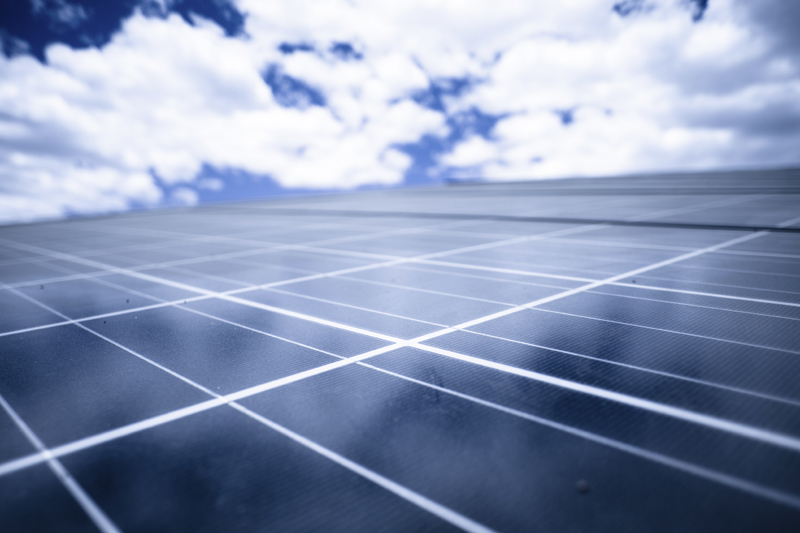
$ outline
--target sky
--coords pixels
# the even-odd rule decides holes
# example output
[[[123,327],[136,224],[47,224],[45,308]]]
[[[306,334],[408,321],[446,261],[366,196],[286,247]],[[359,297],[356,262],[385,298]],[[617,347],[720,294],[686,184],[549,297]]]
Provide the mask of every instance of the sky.
[[[0,0],[0,224],[168,205],[189,205],[282,194],[432,184],[456,180],[519,180],[677,171],[800,166],[800,2],[785,0],[564,0],[558,2],[503,0]]]

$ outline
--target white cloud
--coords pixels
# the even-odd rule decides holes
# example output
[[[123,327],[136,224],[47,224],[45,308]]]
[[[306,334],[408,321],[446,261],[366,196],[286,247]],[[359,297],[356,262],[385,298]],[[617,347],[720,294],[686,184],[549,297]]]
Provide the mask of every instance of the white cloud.
[[[377,56],[373,62],[341,66],[340,71],[316,56],[288,58],[285,71],[314,85],[320,72],[330,107],[287,108],[279,106],[261,76],[269,63],[282,59],[275,51],[276,42],[263,48],[257,39],[227,39],[219,28],[208,22],[192,27],[175,15],[164,20],[136,15],[127,21],[122,31],[103,49],[74,50],[59,44],[47,49],[47,66],[27,57],[0,60],[0,115],[9,117],[0,123],[0,173],[7,198],[29,195],[40,199],[6,213],[3,218],[16,220],[76,211],[83,212],[125,208],[126,201],[152,203],[162,200],[158,183],[150,172],[167,184],[192,184],[204,163],[223,168],[238,168],[255,174],[272,175],[281,185],[299,187],[353,187],[369,183],[399,183],[410,160],[390,147],[397,142],[415,142],[423,133],[440,131],[444,117],[404,98],[409,89],[426,85],[426,78],[407,56]],[[197,202],[185,187],[173,198],[185,203]],[[24,168],[11,163],[16,156],[25,156]],[[76,165],[102,170],[106,173],[77,169]]]
[[[498,61],[486,69],[485,82],[461,102],[506,117],[497,124],[491,149],[467,150],[477,142],[470,138],[441,160],[444,164],[467,168],[476,175],[506,179],[578,175],[598,175],[642,171],[788,164],[800,162],[800,113],[797,65],[772,53],[764,37],[737,20],[738,4],[721,0],[712,3],[702,23],[694,24],[679,2],[663,2],[655,9],[624,20],[612,15],[595,21],[601,28],[578,38],[554,34],[534,34],[510,46]],[[555,112],[572,110],[572,122],[564,125]],[[768,139],[770,127],[781,131],[777,139]],[[781,120],[774,108],[780,108],[786,118]]]
[[[199,196],[197,192],[192,189],[185,187],[178,187],[170,193],[170,198],[173,204],[192,206],[195,205],[199,202]]]
[[[470,134],[440,158],[441,169],[502,179],[573,175],[593,175],[648,170],[782,164],[800,162],[800,80],[797,57],[791,54],[790,38],[770,35],[766,12],[754,11],[739,0],[712,0],[703,20],[695,25],[683,0],[652,0],[656,8],[623,18],[613,13],[611,0],[566,0],[562,2],[523,2],[507,0],[312,1],[242,0],[236,4],[246,14],[246,37],[228,38],[218,26],[198,18],[194,27],[175,15],[162,19],[135,14],[103,49],[74,50],[61,44],[48,47],[46,66],[26,56],[0,59],[0,220],[19,220],[77,212],[98,212],[166,201],[197,202],[196,189],[220,191],[224,183],[197,177],[204,164],[274,177],[282,186],[347,188],[371,183],[398,184],[412,160],[394,146],[418,141],[424,134],[446,136],[445,114],[428,109],[408,98],[437,78],[468,78],[479,82],[468,92],[443,98],[448,113],[472,108],[501,117],[489,139]],[[270,65],[311,87],[324,99],[325,106],[282,107],[262,77]],[[327,50],[335,42],[351,43],[363,59],[343,61]],[[314,51],[283,55],[277,48],[282,43],[312,43]],[[164,198],[162,183],[174,190],[171,198]]]

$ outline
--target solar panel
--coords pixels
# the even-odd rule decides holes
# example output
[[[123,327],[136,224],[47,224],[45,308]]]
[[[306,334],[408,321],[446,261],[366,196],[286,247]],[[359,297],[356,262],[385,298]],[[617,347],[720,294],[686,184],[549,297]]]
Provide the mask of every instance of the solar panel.
[[[775,171],[461,185],[354,193],[140,212],[0,228],[0,530],[358,530],[445,531],[800,530],[800,171]]]

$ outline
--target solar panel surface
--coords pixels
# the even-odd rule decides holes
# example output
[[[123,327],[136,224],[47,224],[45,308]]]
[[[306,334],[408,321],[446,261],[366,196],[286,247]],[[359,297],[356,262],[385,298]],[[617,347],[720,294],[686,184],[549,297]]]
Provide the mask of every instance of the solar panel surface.
[[[169,530],[630,531],[654,530],[799,531],[800,523],[800,174],[797,170],[466,185],[322,196],[147,212],[0,228],[0,530]]]

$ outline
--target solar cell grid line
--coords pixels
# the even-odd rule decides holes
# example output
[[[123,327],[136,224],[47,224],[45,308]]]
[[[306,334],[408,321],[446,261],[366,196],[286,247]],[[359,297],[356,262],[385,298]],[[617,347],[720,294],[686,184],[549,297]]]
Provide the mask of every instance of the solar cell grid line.
[[[649,285],[645,286],[640,284],[636,284],[620,282],[615,282],[607,285],[628,288],[645,291],[658,291],[666,293],[684,294],[700,296],[712,298],[733,300],[789,307],[800,307],[800,304],[776,300],[772,300],[744,297],[744,296],[696,291],[666,287],[661,287]]]
[[[765,300],[773,302],[783,302],[789,304],[798,302],[797,292],[741,285],[726,284],[707,282],[700,282],[678,279],[673,277],[645,275],[640,277],[636,284],[640,284],[646,288],[657,287],[664,287],[670,289],[687,289],[702,288],[709,294],[720,294],[730,296],[739,296],[752,298],[756,300]]]
[[[708,386],[731,390],[749,395],[800,406],[800,402],[796,402],[788,399],[718,384],[706,381],[655,370],[633,365],[626,365],[612,361],[608,361],[610,363],[642,371],[654,373],[670,377],[681,380],[690,381]],[[204,316],[266,335],[297,344],[301,346],[336,356],[335,354],[266,332],[258,330],[206,313],[184,306],[178,306],[179,309]],[[547,348],[551,350],[590,359],[601,360],[590,356],[553,348]],[[136,293],[136,291],[117,285],[109,283],[109,284],[118,288],[126,290],[131,293]],[[490,337],[495,336],[480,332],[472,332]],[[516,342],[520,342],[513,339],[503,339]],[[528,343],[523,343],[519,343],[534,346]],[[68,318],[63,315],[59,314],[61,317]],[[101,280],[95,280],[101,282]]]
[[[585,277],[564,275],[545,272],[494,267],[483,265],[477,265],[465,263],[458,263],[449,261],[433,260],[425,259],[427,260],[414,260],[413,263],[422,263],[422,264],[443,266],[453,268],[473,270],[529,276],[533,276],[572,281],[591,282],[595,279]]]
[[[21,330],[0,333],[0,336],[4,336],[71,323],[76,323],[95,319],[102,318],[152,309],[165,306],[195,301],[211,297],[211,295],[218,294],[211,291],[206,291],[202,296],[190,297],[163,303],[129,309],[125,310],[86,317],[79,319],[74,319],[67,322],[60,322],[52,324],[21,329]],[[274,286],[278,286],[296,281],[316,279],[332,276],[337,274],[350,272],[364,268],[375,268],[382,265],[374,264],[376,265],[366,265],[362,267],[355,267],[326,273],[322,273],[265,284],[253,288],[266,288]],[[250,289],[235,289],[225,292],[225,294],[234,294]],[[109,271],[102,271],[103,276],[109,274]],[[17,287],[12,284],[5,287]],[[41,280],[33,285],[40,284]]]
[[[654,250],[677,251],[689,252],[693,250],[693,248],[677,246],[669,246],[652,243],[645,244],[621,242],[605,241],[601,239],[588,240],[576,238],[551,238],[550,241],[554,243],[575,244],[585,244],[595,246],[615,247]]]
[[[669,408],[663,411],[697,421],[705,420],[720,429],[726,429],[755,438],[761,437],[769,441],[792,447],[792,440],[779,435],[775,435],[765,432],[754,431],[750,428],[742,427],[726,422],[717,423],[710,418],[706,419],[701,416],[696,416],[692,413]],[[454,330],[461,329],[507,314],[507,312],[501,312],[463,324],[426,335],[416,340],[414,345],[424,350],[435,351],[430,347],[418,344],[418,343],[441,335]],[[751,234],[711,247],[713,249],[723,246],[736,244],[759,236],[759,234]],[[670,260],[674,261],[701,253],[703,251],[698,251]],[[629,401],[641,406],[650,405],[646,402],[639,402],[634,398]],[[580,292],[580,289],[569,291],[560,294],[566,296]],[[517,310],[529,308],[531,304],[516,307]],[[552,301],[553,297],[543,299],[538,303],[543,303],[547,301]],[[383,335],[379,336],[388,340],[398,341]],[[366,334],[378,336],[371,332],[360,330]],[[324,322],[337,327],[343,327],[331,322]],[[649,267],[654,268],[661,266],[664,262]],[[594,286],[601,282],[596,283],[585,286],[587,288]],[[354,331],[360,331],[355,328],[348,328]],[[401,342],[397,346],[408,344]],[[506,368],[501,364],[499,368]],[[622,398],[620,395],[614,398]],[[445,354],[441,351],[436,353]],[[534,375],[529,373],[529,377]]]
[[[474,533],[491,533],[493,530],[449,508],[419,494],[375,472],[296,433],[246,408],[235,402],[230,402],[232,407],[257,420],[267,426],[310,448],[331,460],[353,471],[386,489],[460,528],[466,531]]]
[[[422,381],[375,366],[361,361],[359,365],[431,388],[435,389],[443,393],[463,398],[469,401],[486,405],[490,407],[536,423],[556,428],[560,431],[576,435],[631,454],[643,457],[649,460],[708,479],[793,507],[800,508],[800,498],[753,483],[690,463],[611,439],[589,432],[582,430],[525,412],[433,384]]]
[[[450,252],[445,252],[448,253],[452,253]]]
[[[650,372],[672,377],[677,379],[696,382],[708,386],[717,387],[729,390],[734,390],[742,393],[785,403],[800,405],[800,403],[787,399],[745,390],[721,385],[702,380],[698,380],[683,376],[668,373],[631,365],[621,365],[631,368],[635,368],[639,370]],[[252,329],[246,326],[225,320],[190,308],[180,307],[182,309],[199,314],[234,325],[248,329]],[[555,351],[592,359],[590,356],[550,348]],[[260,332],[266,335],[272,336],[284,340],[288,340],[281,337],[275,336],[265,332]],[[124,289],[124,287],[114,285],[119,288]],[[132,294],[137,291],[129,290]],[[480,334],[490,336],[490,335],[478,332]],[[614,364],[620,364],[612,361],[610,362]],[[508,339],[516,342],[513,339]],[[300,344],[303,346],[308,347],[308,346]],[[724,341],[725,339],[720,339]],[[289,341],[293,342],[297,341]]]
[[[399,496],[453,524],[467,531],[485,533],[492,530],[377,473],[354,462],[236,403],[235,399],[243,397],[243,391],[225,397],[145,357],[81,324],[77,325],[143,360],[205,392],[222,404],[227,404],[286,436],[364,477]],[[76,496],[101,529],[108,532],[118,531],[116,528],[82,490],[76,483],[76,488],[70,487],[71,491],[82,491]],[[54,456],[53,452],[33,436],[43,458]],[[246,393],[252,394],[276,387],[278,383],[273,382],[267,388],[263,385],[255,387]],[[386,348],[376,350],[369,354],[363,354],[360,358],[372,357],[386,350]],[[0,401],[11,413],[12,411],[0,395]],[[204,407],[211,408],[218,405],[206,402]],[[46,460],[61,465],[54,457]],[[353,360],[339,359],[351,364]],[[297,381],[298,375],[288,377]],[[288,379],[279,384],[289,383]],[[196,407],[191,413],[198,412]],[[67,472],[61,467],[59,471]]]
[[[648,274],[647,278],[651,279],[673,281],[679,281],[683,272],[689,269],[702,270],[705,275],[718,277],[709,279],[702,279],[702,284],[713,286],[743,288],[788,294],[794,294],[798,292],[789,289],[796,286],[791,284],[797,276],[774,273],[769,277],[737,276],[738,272],[730,270],[707,268],[696,268],[681,265],[668,270],[662,271],[660,275]],[[744,285],[741,281],[751,281],[752,285]],[[755,273],[746,271],[741,273],[746,274]],[[672,276],[666,275],[675,272]]]
[[[526,342],[516,339],[510,339],[484,332],[468,330],[470,334],[496,339],[503,341],[546,350],[563,354],[631,369],[640,372],[650,373],[682,381],[692,382],[705,387],[709,387],[738,393],[744,395],[765,399],[771,401],[790,405],[800,407],[800,401],[758,392],[750,390],[712,382],[707,380],[697,379],[677,374],[657,370],[637,365],[624,363],[600,358],[576,352],[561,349],[554,347],[535,344]]]
[[[567,316],[577,316],[594,320],[598,320],[608,322],[629,325],[646,329],[671,332],[685,335],[717,340],[730,343],[770,349],[792,353],[800,353],[794,350],[786,350],[773,346],[766,346],[758,344],[742,342],[727,338],[715,337],[687,332],[667,329],[626,322],[608,320],[590,316],[544,309],[538,309],[539,311],[550,312]],[[343,306],[366,310],[381,314],[400,317],[412,320],[420,320],[409,316],[390,313],[367,307],[362,307],[353,305],[338,301],[315,297],[295,292],[289,292],[276,289],[267,289],[270,291],[318,301],[332,303]],[[389,284],[370,282],[366,282],[380,286],[401,287],[407,290],[450,296],[502,305],[510,306],[513,304],[506,302],[494,301],[438,291],[431,291]],[[346,276],[337,276],[341,279],[352,279]],[[360,282],[365,282],[356,278],[351,278],[355,281]]]
[[[463,397],[475,402],[490,405],[494,408],[553,427],[637,455],[704,477],[765,497],[796,507],[799,505],[797,499],[789,495],[750,483],[736,478],[641,449],[586,432],[489,402],[423,382],[425,386],[439,389],[447,393]],[[220,405],[220,399],[210,401],[134,424],[85,439],[81,442],[65,444],[51,451],[54,456],[62,456],[92,446],[186,416]],[[12,464],[0,465],[0,475],[35,464],[35,460],[25,458]],[[364,366],[410,381],[417,381],[406,377],[370,365]],[[227,400],[246,397],[250,391],[243,391],[236,394],[228,395]],[[260,390],[269,390],[262,386]]]
[[[656,454],[650,453],[645,450],[637,450],[633,448],[636,454],[692,473],[704,477],[715,480],[746,491],[784,503],[796,506],[800,505],[792,496],[741,480],[686,463]],[[623,450],[630,451],[632,447],[594,435],[593,440],[607,444]],[[240,391],[242,392],[228,396],[232,398],[240,398],[245,396],[245,391]],[[374,354],[365,354],[357,358],[360,360],[376,355]],[[584,436],[584,433],[579,430],[575,431],[574,428],[568,428],[574,430],[570,432]],[[262,391],[273,387],[267,387],[262,386],[253,388]],[[210,408],[213,405],[206,402],[206,406]],[[120,345],[126,352],[130,350]],[[196,408],[191,412],[197,412]],[[382,352],[388,350],[379,350]],[[173,415],[172,419],[176,419]],[[11,469],[6,468],[7,471]],[[136,354],[139,357],[143,357]]]
[[[414,286],[408,283],[380,281],[376,279],[370,279],[365,276],[358,277],[356,276],[341,275],[336,277],[339,279],[383,287],[404,289],[411,291],[446,296],[452,296],[477,301],[502,305],[509,305],[522,302],[514,302],[509,299],[492,299],[456,292],[452,290],[435,290],[418,286]],[[567,288],[569,287],[537,284],[528,283],[529,287],[553,288],[556,289]],[[433,270],[429,270],[426,272],[439,274],[441,273]],[[452,272],[447,275],[456,277]],[[419,270],[419,272],[425,272],[425,270]],[[478,279],[476,276],[471,279]],[[483,281],[490,281],[486,279]]]
[[[622,286],[634,288],[640,290],[644,289],[697,295],[762,303],[767,303],[786,306],[799,306],[790,302],[786,302],[729,295],[696,291],[691,291],[673,288],[652,286],[639,285],[633,285],[626,283],[615,282],[608,285]],[[533,273],[526,271],[521,271],[505,269],[497,269],[489,267],[484,267],[437,261],[426,260],[421,262],[432,264],[438,264],[460,268],[468,268],[472,269],[504,272],[522,275],[534,275],[559,279],[570,279],[578,281],[593,281],[589,279],[569,277],[542,273]],[[117,313],[110,313],[98,315],[80,320],[88,320],[92,318],[101,318],[107,316],[113,316],[118,314],[136,311],[139,308],[134,309]],[[56,323],[50,325],[31,328],[25,328],[19,331],[27,331],[59,325],[62,323]],[[146,306],[140,309],[147,309],[159,307],[164,304],[158,304],[151,306]],[[12,331],[7,333],[0,333],[0,336],[16,333]],[[205,298],[204,296],[189,299],[193,301],[198,299]],[[713,253],[721,253],[725,250],[719,250]]]
[[[323,274],[316,274],[312,276],[307,276],[303,279],[314,279],[320,277],[325,277],[333,274],[331,273],[325,273]],[[278,286],[284,282],[276,282],[272,284],[261,285],[264,286]],[[236,294],[237,290],[233,290],[231,291],[226,291],[230,294]],[[341,273],[349,271],[348,269],[337,271],[337,272]],[[371,266],[366,266],[362,268],[374,268]],[[106,270],[101,271],[107,273],[112,271]],[[375,267],[381,266],[383,265],[375,265]],[[244,290],[248,289],[239,289],[238,291]],[[134,269],[128,269],[131,270],[136,270]],[[447,253],[452,253],[451,251]]]
[[[718,266],[711,267],[707,266],[689,265],[681,265],[681,268],[724,273],[733,273],[756,274],[763,274],[763,271],[751,269],[733,268],[726,268]],[[777,272],[769,272],[770,276],[784,278],[800,278],[800,276],[793,274]]]
[[[610,283],[609,285],[611,285]],[[665,290],[664,292],[666,292]]]
[[[619,282],[607,284],[618,287],[624,287],[632,289],[652,291],[659,291],[668,293],[685,294],[689,294],[699,296],[705,296],[711,298],[718,298],[748,302],[760,303],[790,307],[800,307],[800,304],[778,300],[769,300],[762,298],[751,298],[744,296],[711,292],[695,291],[684,289],[679,289],[672,287],[661,287],[654,285],[647,285]]]
[[[590,278],[593,276],[606,277],[610,274],[615,272],[615,268],[642,262],[640,261],[628,261],[617,259],[605,261],[594,259],[588,259],[579,255],[569,256],[538,255],[536,259],[528,260],[525,256],[508,257],[501,259],[473,255],[455,258],[452,262],[459,261],[482,265],[515,266],[523,268],[530,268],[534,271],[553,272],[551,271],[563,272],[567,275]],[[587,265],[571,267],[564,266],[564,263],[574,263],[582,258]],[[630,266],[624,270],[630,270]]]
[[[562,293],[520,306],[459,325],[459,328],[466,328],[476,324],[488,321],[521,310],[569,296],[592,289],[646,272],[718,249],[763,236],[767,232],[759,232],[732,239],[724,242],[707,248],[691,252],[644,267],[596,281],[592,282],[588,284]]]
[[[25,245],[11,241],[3,240],[7,246],[17,247],[28,250],[33,250],[40,254],[49,255],[76,263],[95,267],[117,274],[124,274],[141,279],[175,287],[208,296],[222,297],[228,299],[235,298],[231,295],[251,290],[250,288],[241,288],[220,293],[153,276],[130,269],[108,265],[91,260],[72,256],[58,252],[51,252],[35,246]],[[356,268],[374,268],[406,262],[410,258],[401,258]],[[592,230],[592,226],[562,229],[550,233],[561,234]],[[463,248],[423,255],[417,257],[440,257],[461,252]],[[546,238],[546,234],[515,238],[514,242]],[[477,245],[484,248],[494,245],[502,245],[509,241],[499,241],[501,242]],[[246,305],[256,305],[255,303],[241,300]],[[472,250],[478,246],[468,247]],[[327,277],[321,274],[316,277]],[[277,282],[270,286],[277,286]]]
[[[715,337],[663,328],[659,328],[645,325],[602,318],[547,309],[536,309],[537,312],[550,313],[558,315],[578,317],[598,321],[626,325],[639,328],[665,332],[712,340],[752,347],[761,348],[794,354],[800,354],[800,351],[756,344],[743,342],[730,339]]]
[[[142,359],[164,371],[169,373],[200,388],[205,392],[211,393],[218,396],[218,395],[203,387],[192,382],[186,378],[164,366],[147,358],[110,338],[105,336],[82,324],[76,323],[77,326],[130,353]],[[295,341],[255,329],[239,324],[193,309],[181,306],[175,306],[180,310],[214,319],[214,320],[230,324],[281,340],[294,344],[335,357],[340,358],[339,355],[299,343]],[[35,301],[25,295],[20,295],[33,302],[66,319],[70,318],[50,307]]]
[[[566,285],[555,285],[548,283],[539,283],[532,281],[524,281],[516,279],[493,277],[486,275],[480,275],[461,272],[456,272],[452,270],[446,269],[425,268],[420,266],[414,266],[407,264],[402,265],[395,268],[405,271],[433,273],[432,274],[452,276],[454,277],[487,281],[500,281],[518,285],[532,286],[537,287],[560,288],[566,288]],[[553,278],[543,277],[548,281]],[[592,281],[590,280],[575,280],[578,281]]]
[[[444,274],[448,276],[463,277],[479,280],[498,281],[512,285],[521,285],[539,287],[562,288],[569,288],[566,286],[527,282],[504,278],[466,274],[457,272],[411,267],[404,265],[400,269],[413,271],[428,272],[436,274]],[[651,287],[628,283],[614,283],[610,285],[634,289],[642,294],[641,296],[593,290],[587,292],[656,302],[665,302],[671,300],[657,299],[651,293],[649,298],[644,295]],[[766,316],[792,318],[791,316],[765,313],[717,306],[693,304],[685,301],[674,301],[675,305],[733,311],[739,313]],[[691,294],[699,296],[707,296],[762,303],[774,303],[766,300],[762,301],[753,299],[689,291],[682,291],[666,288],[655,288],[656,291],[685,294]],[[800,304],[793,304],[789,302],[776,302],[776,305],[792,307],[800,307]],[[594,280],[582,280],[587,283]]]
[[[0,394],[0,404],[20,430],[35,448],[44,455],[47,465],[53,473],[99,529],[105,533],[115,533],[120,531],[74,479],[57,458],[52,456],[38,437],[30,428],[7,401]]]
[[[452,253],[450,252],[445,252],[448,253]]]
[[[483,270],[489,271],[513,273],[519,272],[525,275],[530,275],[560,279],[580,281],[581,280],[591,280],[591,278],[576,276],[571,276],[549,272],[530,270],[524,271],[494,267],[486,265],[478,265],[466,263],[460,263],[449,261],[439,261],[432,259],[417,257],[407,257],[404,262],[415,263],[432,264],[457,268]],[[308,246],[302,248],[311,252],[328,253],[358,257],[389,260],[402,258],[404,256],[396,256],[371,252],[358,252],[350,250],[337,250],[325,248]]]
[[[412,347],[504,372],[514,374],[534,380],[548,383],[594,396],[695,423],[780,447],[793,451],[800,451],[800,438],[720,419],[667,405],[574,382],[482,359],[439,348],[418,342],[408,344]]]
[[[92,266],[107,271],[112,271],[116,267],[107,268],[111,265],[106,265],[75,256],[68,258],[67,254],[62,254],[58,252],[49,252],[50,257],[65,259],[69,261],[81,263],[88,266]],[[534,240],[544,238],[544,235],[533,235],[535,236],[517,237],[496,243],[489,243],[472,247],[477,249],[486,248],[493,246],[501,246],[505,244],[527,240]],[[435,257],[453,254],[464,249],[460,249],[430,254],[426,256]],[[572,233],[578,231],[588,231],[591,227],[585,228],[572,228],[556,233]],[[29,245],[25,245],[6,240],[7,245],[11,246],[27,248],[29,250],[34,250]],[[280,249],[305,249],[305,245],[282,245]],[[164,265],[168,265],[181,264],[175,262],[169,262]],[[194,262],[198,260],[185,260]],[[128,270],[134,270],[133,268]]]
[[[468,300],[507,306],[513,305],[505,302],[452,293],[412,287],[405,285],[381,282],[343,275],[338,275],[337,279],[352,281],[359,284],[371,285],[380,287],[397,288],[413,292],[445,296],[451,296]],[[293,295],[306,298],[315,298],[301,293],[290,292],[274,289],[265,289],[270,291]],[[349,305],[320,298],[315,299],[337,303],[341,305]]]
[[[680,267],[682,269],[693,269],[697,270],[723,274],[737,273],[752,274],[764,274],[763,270],[747,269],[735,268],[719,266],[706,266],[689,264],[685,264]],[[770,276],[781,278],[798,278],[799,276],[795,274],[776,272],[770,272]],[[565,257],[572,257],[577,259],[581,256],[574,255],[568,256],[565,254],[560,254]],[[677,249],[674,251],[690,251],[693,249]],[[535,273],[537,271],[528,269],[526,272],[531,272]],[[479,267],[490,268],[483,265],[475,265]],[[532,263],[525,264],[531,266],[537,266]],[[793,264],[791,268],[797,268]],[[550,274],[552,277],[557,275]],[[711,283],[707,281],[705,283]]]
[[[737,389],[716,384],[700,380],[694,380],[680,376],[672,375],[662,372],[653,372],[663,375],[668,375],[677,379],[692,381],[708,386],[716,387],[728,390],[732,390],[753,396],[766,398],[771,400],[800,405],[800,403],[784,399]],[[280,337],[259,330],[255,330],[246,326],[233,322],[205,313],[189,308],[181,307],[181,309],[202,315],[210,318],[255,331],[266,335],[296,343],[308,348],[308,346]],[[653,371],[640,367],[636,367],[632,365],[625,365],[631,368],[644,371]],[[579,354],[574,354],[582,357],[586,357]],[[329,352],[323,352],[335,356]],[[317,348],[310,347],[312,350]]]
[[[584,278],[572,276],[564,276],[555,274],[532,271],[491,267],[480,265],[468,265],[468,264],[429,260],[416,260],[412,261],[426,264],[490,272],[494,272],[512,274],[524,276],[534,276],[550,278],[589,282],[595,281],[589,278]],[[799,305],[791,302],[746,297],[739,295],[735,295],[697,291],[667,287],[619,282],[614,282],[607,285],[623,286],[636,289],[661,291],[708,296],[718,298],[736,299],[739,300],[773,304],[787,306],[797,306]]]
[[[753,396],[761,397],[790,404],[797,403],[787,399],[775,397],[741,389],[738,389],[701,380],[697,380],[664,372],[660,372],[645,368],[632,365],[622,365],[642,371],[652,372],[682,380],[691,381],[705,385],[743,393]],[[297,344],[309,348],[320,351],[316,348],[310,347],[306,345],[265,332],[258,330],[205,313],[190,308],[182,307],[178,307],[180,309],[205,316],[210,318],[255,331],[266,335]],[[591,358],[591,357],[562,350],[552,349],[558,351],[582,357]],[[325,353],[336,356],[336,354],[322,351]],[[112,284],[108,284],[124,289],[123,287]],[[134,294],[136,291],[125,289]],[[487,334],[475,332],[484,335],[492,337]],[[65,318],[63,314],[57,313],[61,316]]]
[[[749,315],[779,318],[785,318],[793,320],[800,320],[800,316],[796,317],[764,313],[747,310],[726,308],[727,307],[719,307],[679,301],[674,303],[680,306],[693,307],[705,309],[723,310]],[[670,300],[661,300],[654,298],[650,298],[643,296],[635,296],[628,294],[621,294],[593,290],[588,292],[631,299],[658,302],[667,302]],[[796,307],[800,307],[800,304],[785,304]],[[627,284],[619,284],[619,286],[627,287]]]
[[[280,250],[293,249],[298,244],[273,243],[269,243],[261,241],[247,241],[258,248],[251,251],[248,250],[217,255],[215,259],[222,259],[238,257],[244,257],[261,253]],[[310,242],[307,244],[322,244],[330,242],[334,242],[354,240],[361,238],[371,238],[392,235],[398,233],[417,231],[425,231],[416,227],[415,229],[401,228],[374,233],[367,236],[349,236]],[[186,259],[163,262],[155,264],[151,264],[132,268],[144,268],[158,266],[169,266],[185,264],[190,264],[209,260],[208,258],[200,257],[190,257]],[[442,226],[448,227],[460,224],[459,222],[446,222],[444,223],[429,225],[433,228]],[[188,235],[179,233],[159,231],[160,234],[172,234],[184,238]],[[206,238],[217,242],[225,239],[218,237],[211,237]],[[42,261],[51,260],[44,257]]]

